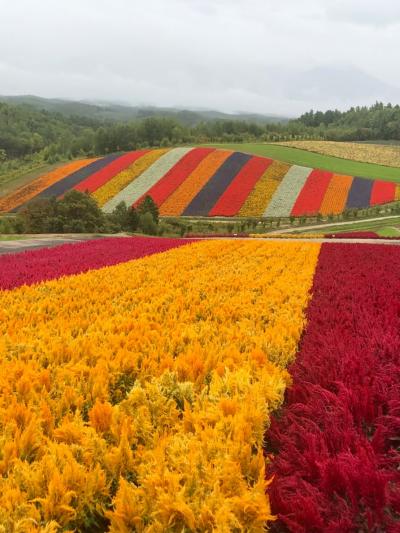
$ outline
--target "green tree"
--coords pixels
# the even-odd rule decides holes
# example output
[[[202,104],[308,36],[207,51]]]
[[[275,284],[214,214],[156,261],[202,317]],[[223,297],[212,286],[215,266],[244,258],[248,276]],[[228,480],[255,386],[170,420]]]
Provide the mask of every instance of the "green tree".
[[[159,221],[159,210],[157,205],[154,201],[150,195],[146,195],[146,196],[137,208],[137,210],[139,217],[147,213],[150,213],[156,225]]]
[[[18,217],[26,232],[31,233],[42,233],[55,232],[59,233],[72,232],[76,233],[87,232],[102,232],[105,228],[105,217],[95,201],[89,195],[76,191],[70,191],[60,201],[55,198],[45,199],[38,199],[31,202],[22,210]]]
[[[19,213],[18,217],[23,225],[27,233],[47,233],[53,231],[58,231],[58,228],[54,227],[54,220],[57,215],[57,203],[55,198],[49,199],[38,199],[31,202]]]
[[[75,190],[71,190],[57,203],[57,218],[63,222],[63,232],[94,232],[103,231],[105,224],[105,218],[103,213],[93,198],[87,194]]]
[[[111,222],[118,226],[120,230],[125,231],[135,231],[138,227],[139,220],[139,216],[135,208],[133,207],[128,208],[125,202],[121,201],[115,208],[111,214],[110,217]]]
[[[157,225],[154,220],[152,215],[149,211],[139,215],[139,227],[143,232],[143,233],[151,235],[156,235],[157,233]]]

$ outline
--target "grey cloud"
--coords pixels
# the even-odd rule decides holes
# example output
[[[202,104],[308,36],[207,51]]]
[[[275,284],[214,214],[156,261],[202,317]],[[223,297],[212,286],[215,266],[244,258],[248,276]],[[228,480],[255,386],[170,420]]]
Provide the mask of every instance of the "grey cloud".
[[[349,1],[343,0],[332,0],[327,8],[327,15],[329,19],[353,24],[362,26],[381,27],[395,26],[400,24],[400,3],[396,0],[380,0],[380,2],[368,0],[353,0]]]
[[[341,2],[330,0],[288,0],[279,3],[274,0],[163,0],[66,0],[33,2],[29,0],[16,0],[12,3],[0,0],[0,94],[36,94],[49,97],[66,97],[78,99],[108,99],[150,104],[216,108],[226,111],[256,111],[294,114],[312,108],[342,107],[373,102],[378,98],[387,99],[397,97],[396,87],[400,87],[400,70],[393,68],[393,55],[400,45],[400,35],[396,28],[362,23],[365,17],[373,19],[375,5],[369,0],[349,0]],[[397,3],[382,0],[391,16],[392,21],[398,17]]]

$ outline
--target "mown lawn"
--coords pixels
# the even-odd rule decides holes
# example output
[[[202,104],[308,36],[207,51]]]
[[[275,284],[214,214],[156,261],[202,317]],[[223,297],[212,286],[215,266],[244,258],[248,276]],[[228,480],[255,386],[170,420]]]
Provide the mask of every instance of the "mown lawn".
[[[369,163],[364,163],[315,153],[300,149],[283,146],[276,144],[248,143],[217,144],[206,145],[221,148],[235,150],[271,158],[297,165],[328,170],[336,173],[348,175],[357,176],[373,179],[381,179],[400,183],[400,169]]]
[[[355,231],[372,231],[377,233],[382,236],[391,237],[393,236],[400,237],[400,217],[395,217],[390,219],[385,219],[373,221],[355,221],[350,224],[343,225],[327,224],[317,230],[304,228],[304,233],[343,233]]]
[[[26,236],[11,234],[13,235],[0,235],[0,241],[5,241],[18,240],[22,240],[27,238]]]

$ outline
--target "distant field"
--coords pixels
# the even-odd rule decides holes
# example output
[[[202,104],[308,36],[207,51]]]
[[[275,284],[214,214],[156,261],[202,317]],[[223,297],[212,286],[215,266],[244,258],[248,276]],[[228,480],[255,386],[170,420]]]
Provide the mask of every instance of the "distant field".
[[[326,141],[291,141],[289,142],[283,142],[278,144],[289,147],[301,149],[317,153],[361,162],[365,163],[369,163],[399,168],[400,166],[400,146],[396,145],[385,145],[381,143],[377,144],[371,143],[354,143]]]
[[[16,189],[34,180],[40,176],[55,169],[65,165],[65,162],[58,162],[53,164],[44,163],[33,165],[32,164],[26,167],[22,167],[8,172],[3,172],[0,168],[0,197],[7,194]]]
[[[184,147],[143,150],[108,155],[101,158],[72,161],[43,174],[6,195],[0,195],[0,213],[14,213],[23,208],[29,201],[41,198],[62,197],[69,191],[89,192],[105,213],[110,213],[122,202],[136,207],[146,195],[150,195],[159,208],[160,215],[164,217],[250,217],[265,218],[337,215],[351,209],[362,209],[400,201],[400,185],[393,181],[360,177],[356,171],[354,176],[339,168],[345,160],[337,158],[336,171],[321,170],[321,159],[327,157],[277,145],[244,145],[236,145],[239,151],[216,149],[212,147]],[[282,161],[286,150],[308,155],[308,160],[296,160],[297,165]],[[259,147],[271,157],[267,158],[243,152],[248,151],[255,151]],[[377,167],[384,170],[400,171],[386,167]]]
[[[214,144],[209,146],[240,151],[256,155],[273,158],[287,163],[315,168],[319,168],[341,174],[364,177],[371,179],[382,179],[394,182],[400,183],[400,169],[381,165],[350,160],[321,154],[277,144],[247,143],[225,143],[223,144]]]

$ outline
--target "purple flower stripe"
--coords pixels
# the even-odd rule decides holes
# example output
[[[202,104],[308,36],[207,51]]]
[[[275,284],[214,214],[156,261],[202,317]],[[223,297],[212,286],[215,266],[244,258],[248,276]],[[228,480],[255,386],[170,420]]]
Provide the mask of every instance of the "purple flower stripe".
[[[352,208],[361,208],[368,207],[370,204],[371,193],[373,184],[373,180],[365,179],[366,178],[355,177],[352,183],[347,200],[346,207],[347,209]]]

